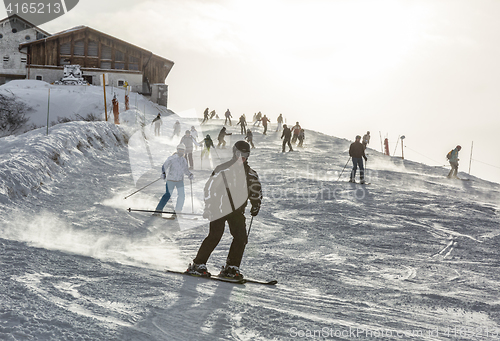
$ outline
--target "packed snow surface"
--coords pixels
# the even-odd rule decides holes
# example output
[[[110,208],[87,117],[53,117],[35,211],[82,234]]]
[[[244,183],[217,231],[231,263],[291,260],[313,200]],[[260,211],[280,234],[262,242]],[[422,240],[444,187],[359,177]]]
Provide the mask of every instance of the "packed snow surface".
[[[500,340],[499,208],[500,185],[459,173],[470,181],[446,179],[447,170],[387,157],[368,147],[368,186],[348,183],[348,141],[307,130],[304,148],[282,154],[280,135],[273,124],[267,136],[261,134],[262,128],[254,127],[255,145],[248,162],[259,173],[265,193],[260,214],[254,218],[241,270],[247,278],[279,280],[277,286],[237,285],[166,273],[163,269],[185,270],[208,231],[208,222],[202,219],[173,221],[152,217],[149,213],[127,212],[126,208],[154,209],[165,189],[164,181],[159,181],[161,163],[175,150],[181,136],[173,136],[173,122],[180,120],[183,132],[194,125],[201,137],[210,134],[215,141],[223,122],[217,119],[200,126],[200,119],[164,115],[161,136],[155,136],[150,123],[157,113],[145,114],[136,109],[123,113],[126,123],[118,126],[104,122],[73,122],[52,126],[47,136],[44,128],[0,139],[0,340],[360,340]],[[184,213],[203,212],[203,187],[215,165],[230,158],[233,143],[242,138],[239,127],[231,126],[227,148],[214,151],[209,159],[200,159],[200,149],[195,150],[195,179],[191,187],[187,179]],[[231,239],[228,230],[207,264],[213,274],[224,264]],[[139,193],[129,195],[152,182]],[[165,209],[172,210],[171,201]]]

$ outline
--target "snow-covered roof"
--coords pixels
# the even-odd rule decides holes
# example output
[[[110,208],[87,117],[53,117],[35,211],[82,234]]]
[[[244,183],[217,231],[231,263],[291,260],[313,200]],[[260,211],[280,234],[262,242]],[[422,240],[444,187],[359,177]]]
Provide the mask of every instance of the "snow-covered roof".
[[[14,14],[12,15],[7,17],[1,20],[0,19],[0,24],[4,23],[4,22],[13,20],[14,19],[22,21],[22,22],[31,27],[42,33],[47,36],[51,36],[51,34],[41,29],[27,20],[23,18],[16,14]]]

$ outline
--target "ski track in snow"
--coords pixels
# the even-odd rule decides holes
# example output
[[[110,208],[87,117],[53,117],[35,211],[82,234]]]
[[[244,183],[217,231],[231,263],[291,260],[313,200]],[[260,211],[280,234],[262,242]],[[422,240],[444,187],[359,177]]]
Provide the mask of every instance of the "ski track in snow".
[[[280,282],[274,287],[222,283],[164,273],[163,268],[183,270],[194,256],[209,227],[204,220],[180,223],[154,218],[145,213],[126,213],[128,207],[153,209],[164,191],[164,183],[160,181],[128,199],[123,198],[159,176],[161,160],[153,171],[145,173],[135,186],[126,143],[135,130],[99,123],[71,123],[52,127],[54,136],[48,139],[40,132],[0,140],[0,146],[9,146],[9,152],[2,151],[1,174],[11,174],[13,165],[26,179],[2,177],[6,190],[0,192],[0,263],[2,268],[0,284],[0,340],[230,340],[353,339],[351,332],[356,331],[358,339],[397,340],[397,330],[413,340],[485,339],[484,332],[500,331],[499,231],[500,185],[475,178],[466,182],[445,179],[446,170],[386,157],[369,149],[368,174],[370,186],[346,183],[350,164],[338,182],[338,177],[348,157],[345,152],[351,142],[306,130],[305,148],[282,154],[279,135],[273,132],[266,136],[255,133],[256,148],[249,159],[250,165],[260,174],[264,192],[262,210],[254,220],[242,267],[246,277],[263,279],[276,279]],[[202,191],[211,169],[207,161],[200,171],[199,151],[195,151],[194,212],[203,210]],[[231,239],[228,230],[209,261],[209,269],[213,272],[224,263]],[[164,137],[156,138],[146,131],[152,150],[177,143],[171,139],[171,124],[163,122]],[[63,162],[40,166],[27,162],[26,157],[43,162],[55,155],[44,151],[49,149],[60,155]],[[220,128],[221,120],[200,128],[214,137]],[[84,131],[99,132],[102,140],[96,144],[89,143]],[[229,147],[240,138],[239,127],[229,127],[233,135],[227,138]],[[191,212],[190,188],[186,187],[185,211]],[[216,150],[224,161],[231,152],[228,148]],[[184,127],[198,123],[196,119],[181,119]],[[71,143],[55,143],[58,132]],[[484,335],[478,338],[470,333],[480,331]],[[16,164],[16,155],[24,155]],[[213,164],[220,162],[214,154]]]

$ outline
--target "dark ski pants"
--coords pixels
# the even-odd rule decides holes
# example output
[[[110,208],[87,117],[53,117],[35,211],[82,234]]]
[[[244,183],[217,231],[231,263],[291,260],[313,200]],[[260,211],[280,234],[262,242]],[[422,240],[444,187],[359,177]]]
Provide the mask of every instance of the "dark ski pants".
[[[352,159],[353,163],[353,166],[350,179],[354,182],[355,178],[358,166],[359,166],[360,172],[360,180],[364,180],[364,172],[363,159],[361,158],[357,158],[353,157]]]
[[[242,259],[245,247],[247,243],[247,236],[244,212],[240,210],[238,210],[226,216],[211,222],[208,236],[204,240],[201,245],[197,255],[193,262],[197,264],[206,264],[211,254],[222,238],[225,228],[225,222],[227,221],[229,226],[230,232],[233,238],[227,258],[226,263],[228,265],[239,267]]]
[[[268,124],[263,124],[264,129],[263,134],[266,135],[268,126],[266,125]]]
[[[285,148],[288,143],[289,151],[293,151],[292,144],[291,146],[290,139],[285,138],[283,141],[282,148],[282,152],[285,152]]]

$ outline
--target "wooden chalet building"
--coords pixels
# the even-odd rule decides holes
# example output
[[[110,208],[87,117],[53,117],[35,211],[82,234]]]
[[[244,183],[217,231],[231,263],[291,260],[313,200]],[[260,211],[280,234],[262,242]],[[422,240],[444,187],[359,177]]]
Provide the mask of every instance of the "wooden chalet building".
[[[165,80],[175,62],[156,55],[149,51],[109,35],[86,26],[80,26],[37,40],[24,42],[19,45],[19,50],[27,54],[26,77],[30,79],[37,79],[51,83],[62,78],[64,64],[80,64],[84,78],[91,84],[102,85],[102,74],[108,74],[108,85],[119,87],[128,84],[134,91],[151,97],[151,100],[166,106],[168,88],[165,84]]]

